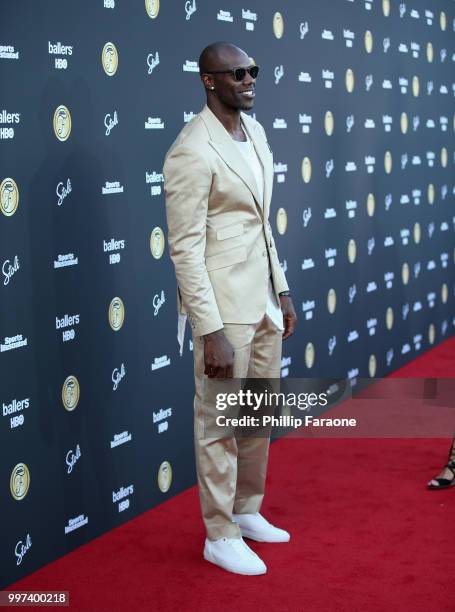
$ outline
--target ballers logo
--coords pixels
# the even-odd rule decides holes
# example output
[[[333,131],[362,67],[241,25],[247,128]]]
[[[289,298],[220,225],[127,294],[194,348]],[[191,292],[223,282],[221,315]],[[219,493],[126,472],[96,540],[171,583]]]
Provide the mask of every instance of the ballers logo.
[[[6,216],[12,216],[16,211],[18,206],[19,200],[19,193],[17,185],[13,178],[5,178],[0,185],[0,208],[2,213]]]
[[[407,112],[402,112],[400,118],[400,127],[402,134],[406,134],[408,130],[408,117],[406,113]]]
[[[351,264],[355,262],[356,258],[356,243],[354,239],[350,239],[348,245],[348,259]]]
[[[409,277],[410,273],[409,265],[405,262],[402,266],[402,281],[404,285],[407,285],[409,281]]]
[[[62,142],[67,140],[70,135],[72,126],[70,110],[64,105],[59,105],[56,109],[54,113],[53,120],[53,127],[56,138]]]
[[[390,307],[388,307],[386,311],[386,326],[388,330],[391,330],[393,326],[394,320],[394,316],[393,309]]]
[[[282,37],[284,29],[284,21],[282,16],[281,13],[277,12],[274,14],[273,21],[273,32],[277,39],[279,39]]]
[[[159,489],[164,493],[170,489],[172,481],[172,467],[168,461],[163,461],[159,467],[158,474],[158,479],[157,477]]]
[[[307,183],[311,180],[312,170],[311,162],[310,158],[306,157],[305,157],[302,162],[301,169],[302,177],[304,182]]]
[[[160,6],[160,1],[158,0],[145,0],[145,8],[147,13],[149,17],[153,19],[157,17],[159,12]]]
[[[376,358],[374,354],[371,354],[369,358],[369,362],[368,367],[370,377],[372,378],[375,376],[377,367],[377,363]]]
[[[388,174],[390,174],[392,169],[392,156],[390,151],[386,151],[384,158],[384,164],[385,172]]]
[[[285,209],[283,208],[279,208],[277,212],[276,221],[277,226],[277,230],[280,235],[282,235],[286,232],[287,226],[287,214]]]
[[[102,65],[105,72],[108,76],[112,76],[116,73],[118,66],[118,53],[116,48],[114,44],[109,42],[104,45],[102,52]]]
[[[336,309],[336,293],[335,289],[331,288],[328,293],[327,298],[327,307],[330,314],[334,313]]]
[[[367,212],[369,217],[373,217],[375,210],[375,198],[373,194],[369,192],[367,199]]]
[[[30,475],[29,470],[26,464],[22,463],[18,463],[13,469],[10,478],[10,490],[12,495],[15,500],[22,500],[27,494],[29,488],[30,482]]]
[[[118,331],[122,326],[124,321],[125,313],[125,308],[122,300],[118,297],[114,297],[111,302],[109,306],[108,317],[110,326],[114,331]]]
[[[70,374],[65,380],[62,387],[62,400],[64,407],[67,411],[73,411],[76,407],[79,401],[80,395],[80,388],[79,383],[76,377]]]
[[[305,353],[305,363],[307,368],[311,368],[313,366],[315,359],[315,352],[314,345],[310,342],[306,344]]]
[[[345,85],[348,92],[350,93],[354,90],[354,86],[355,82],[353,70],[349,68],[346,72],[345,77]]]
[[[367,53],[371,53],[373,49],[373,37],[371,31],[367,30],[365,33],[364,41],[365,47]]]
[[[164,251],[164,247],[165,241],[164,234],[161,228],[157,226],[152,230],[150,238],[150,248],[152,255],[155,259],[160,259]]]
[[[328,136],[331,136],[333,132],[334,128],[334,119],[333,115],[331,111],[326,111],[324,119],[324,123],[325,131]]]

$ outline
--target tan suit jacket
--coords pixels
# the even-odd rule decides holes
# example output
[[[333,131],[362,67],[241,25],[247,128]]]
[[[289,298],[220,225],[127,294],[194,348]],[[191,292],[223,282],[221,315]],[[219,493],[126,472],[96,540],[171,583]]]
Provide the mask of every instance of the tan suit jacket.
[[[265,313],[268,293],[268,280],[271,273],[275,294],[288,289],[285,276],[279,262],[270,224],[268,220],[273,183],[273,159],[262,124],[241,111],[242,126],[252,140],[264,171],[264,203],[260,203],[255,177],[224,126],[207,106],[184,126],[166,154],[163,171],[169,250],[176,272],[178,309],[180,313],[187,313],[195,336],[204,335],[222,328],[224,323],[257,323]]]

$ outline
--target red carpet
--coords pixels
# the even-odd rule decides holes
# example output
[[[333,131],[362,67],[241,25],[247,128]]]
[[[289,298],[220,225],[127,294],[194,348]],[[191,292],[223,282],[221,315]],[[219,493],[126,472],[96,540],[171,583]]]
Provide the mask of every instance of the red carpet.
[[[326,612],[388,611],[438,612],[455,610],[452,570],[455,566],[455,490],[428,492],[424,484],[440,470],[447,457],[450,439],[389,440],[385,439],[282,439],[271,445],[267,490],[262,510],[265,516],[291,532],[292,538],[289,544],[261,544],[247,541],[268,565],[266,576],[244,577],[228,573],[202,560],[204,534],[195,487],[93,541],[9,587],[20,590],[66,590],[70,592],[71,609],[84,612],[136,610],[205,610],[209,611],[256,610]],[[395,374],[402,377],[421,376],[455,377],[455,338],[450,338]]]

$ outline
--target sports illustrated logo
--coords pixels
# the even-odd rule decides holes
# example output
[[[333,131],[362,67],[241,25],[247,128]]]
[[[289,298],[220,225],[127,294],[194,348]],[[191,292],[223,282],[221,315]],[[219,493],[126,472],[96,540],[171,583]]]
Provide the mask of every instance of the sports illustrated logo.
[[[7,286],[14,275],[20,268],[19,258],[16,254],[12,262],[9,258],[5,260],[2,265],[2,272],[4,277],[3,284],[5,286]]]
[[[111,449],[131,441],[132,437],[131,432],[130,434],[127,430],[122,432],[114,435],[113,439],[110,442],[110,447]]]
[[[0,45],[0,59],[19,59],[19,51],[16,51],[14,46],[8,45]]]
[[[152,303],[154,308],[153,313],[154,316],[157,316],[159,311],[165,302],[166,301],[165,296],[164,290],[162,290],[160,294],[156,294],[154,295]]]
[[[109,306],[108,315],[109,324],[114,331],[118,331],[123,325],[125,316],[125,308],[122,300],[118,297],[114,297],[111,301]]]
[[[299,82],[311,83],[312,82],[312,78],[310,74],[310,73],[301,71],[298,77]]]
[[[53,127],[55,135],[60,142],[66,141],[69,137],[71,132],[72,125],[71,116],[69,109],[65,105],[61,105],[56,108],[54,113],[53,120]]]
[[[197,61],[185,60],[185,62],[182,67],[184,72],[199,72],[199,66]]]
[[[153,362],[151,365],[151,370],[154,371],[161,368],[169,366],[171,362],[171,358],[166,355],[163,355],[159,357],[155,357]]]
[[[21,540],[18,541],[15,547],[16,563],[17,566],[20,565],[24,556],[31,547],[32,543],[31,537],[28,532],[25,541],[25,543]]]
[[[188,21],[191,17],[191,16],[197,9],[196,4],[196,0],[187,0],[185,3],[186,20]]]
[[[79,383],[76,377],[70,374],[65,380],[62,387],[62,401],[64,408],[68,411],[73,411],[76,407],[79,401],[80,395],[80,388]]]
[[[134,485],[132,484],[125,487],[122,486],[118,491],[112,491],[112,501],[114,504],[118,502],[118,513],[124,511],[130,507],[130,500],[128,497],[134,493]]]
[[[145,0],[145,8],[148,15],[151,19],[153,19],[157,17],[159,12],[160,6],[160,0]]]
[[[116,264],[120,262],[121,258],[121,253],[117,251],[124,250],[126,241],[124,239],[118,240],[111,238],[109,241],[103,240],[103,252],[110,254],[108,258],[109,264]]]
[[[158,51],[156,51],[154,56],[152,52],[148,54],[146,61],[148,68],[148,74],[151,74],[156,66],[160,63],[159,55]]]
[[[118,116],[117,111],[114,111],[114,113],[112,117],[110,113],[109,113],[105,115],[104,121],[105,131],[105,135],[108,136],[110,135],[112,129],[117,125],[118,125]]]
[[[56,193],[58,197],[57,201],[57,205],[60,207],[66,197],[72,192],[72,187],[70,179],[68,178],[65,185],[63,182],[59,182],[57,185],[56,189]]]
[[[286,129],[287,127],[287,123],[285,119],[281,118],[275,118],[273,124],[273,129]]]
[[[222,10],[220,9],[217,14],[217,20],[222,21],[233,23],[233,17],[229,11]]]
[[[113,391],[116,391],[118,388],[118,386],[121,381],[125,376],[126,374],[126,370],[123,361],[120,367],[121,368],[114,368],[111,379],[113,383]]]
[[[20,113],[11,113],[3,109],[0,113],[0,140],[13,139],[15,134],[14,127],[3,127],[3,125],[7,124],[19,124],[20,120]]]
[[[48,40],[48,51],[49,55],[64,56],[71,56],[73,52],[73,46],[68,45],[64,45],[60,42],[52,43]],[[66,70],[68,66],[68,60],[64,57],[56,57],[54,61],[54,65],[55,69],[62,69]]]
[[[284,27],[284,21],[282,16],[280,12],[276,12],[273,17],[273,30],[274,34],[277,39],[281,39],[283,35]]]
[[[111,42],[107,42],[104,46],[102,50],[101,58],[102,64],[104,71],[108,76],[112,76],[116,73],[118,66],[118,53],[115,45]]]
[[[78,265],[78,258],[72,252],[67,254],[59,254],[56,260],[54,260],[54,269],[56,269],[71,266]]]
[[[122,193],[124,192],[124,188],[119,181],[106,181],[104,186],[102,188],[102,195],[105,195],[118,193]]]
[[[62,330],[62,341],[67,342],[73,340],[76,336],[75,326],[79,325],[80,319],[80,314],[70,315],[66,314],[60,318],[56,317],[56,331]]]
[[[24,463],[20,463],[16,464],[13,469],[10,476],[10,491],[13,498],[18,501],[23,499],[27,494],[29,489],[30,483],[30,474],[28,466]]]
[[[148,117],[146,122],[145,123],[145,129],[164,129],[165,126],[163,121],[158,117]]]
[[[171,464],[167,461],[163,461],[159,467],[157,480],[159,489],[164,493],[170,489],[172,482],[172,469]]]
[[[0,352],[4,352],[15,349],[23,347],[28,345],[28,339],[21,334],[17,334],[16,336],[11,337],[5,336],[3,343],[0,343]]]
[[[67,534],[87,524],[88,522],[88,517],[84,515],[86,514],[82,514],[74,518],[69,519],[68,523],[64,528],[64,533]]]
[[[163,230],[158,226],[152,229],[150,240],[150,248],[152,256],[156,259],[160,259],[164,251],[165,239]]]
[[[195,115],[196,114],[192,111],[188,112],[188,113],[184,111],[184,119],[183,117],[184,123],[185,123],[189,122]]]
[[[161,195],[161,185],[155,183],[164,183],[164,177],[162,173],[158,173],[155,171],[149,174],[146,170],[146,184],[151,184],[150,191],[150,196],[156,196]]]

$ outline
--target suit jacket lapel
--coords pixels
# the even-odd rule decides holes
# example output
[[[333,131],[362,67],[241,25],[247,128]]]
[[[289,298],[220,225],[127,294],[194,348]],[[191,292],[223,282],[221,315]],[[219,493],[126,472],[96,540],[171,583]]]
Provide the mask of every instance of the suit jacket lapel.
[[[255,178],[249,166],[244,160],[242,155],[238,150],[232,138],[222,124],[210,109],[206,105],[200,114],[205,123],[210,134],[210,144],[217,152],[225,162],[242,180],[251,192],[254,197],[258,209],[262,218],[264,213],[260,204],[258,191]],[[259,155],[261,162],[264,167],[264,162],[261,156],[255,135],[252,130],[248,129],[242,116],[243,124],[249,135]],[[265,204],[265,190],[264,192],[264,206]]]

